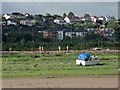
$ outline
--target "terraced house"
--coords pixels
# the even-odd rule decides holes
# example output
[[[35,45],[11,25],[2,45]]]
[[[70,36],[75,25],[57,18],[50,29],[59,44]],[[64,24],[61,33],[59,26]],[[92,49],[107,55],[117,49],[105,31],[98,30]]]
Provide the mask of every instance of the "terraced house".
[[[60,40],[63,40],[65,36],[66,37],[71,37],[69,38],[76,37],[81,37],[85,36],[88,32],[84,30],[80,30],[76,29],[72,30],[73,29],[68,29],[56,27],[51,27],[53,28],[46,29],[44,32],[44,38],[56,38]]]

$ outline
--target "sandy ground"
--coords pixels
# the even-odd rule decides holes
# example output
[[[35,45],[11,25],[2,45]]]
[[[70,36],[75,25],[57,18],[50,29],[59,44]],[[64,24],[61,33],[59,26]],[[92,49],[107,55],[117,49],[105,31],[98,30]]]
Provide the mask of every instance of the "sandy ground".
[[[118,86],[118,78],[116,77],[98,77],[100,78],[96,77],[78,77],[72,78],[74,77],[68,78],[40,78],[36,77],[38,78],[15,78],[9,79],[11,78],[6,78],[2,80],[2,88],[117,88]]]

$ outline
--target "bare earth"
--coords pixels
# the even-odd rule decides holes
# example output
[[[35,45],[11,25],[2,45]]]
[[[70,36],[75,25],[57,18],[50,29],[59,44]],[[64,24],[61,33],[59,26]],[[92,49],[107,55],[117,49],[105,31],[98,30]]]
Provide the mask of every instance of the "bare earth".
[[[2,80],[2,88],[117,88],[118,86],[118,80],[117,76],[115,77],[98,77],[100,78],[96,77],[75,77],[75,78],[73,77],[69,78],[71,77],[67,78],[37,78],[39,77],[35,78],[15,78],[9,79],[11,78],[6,78]]]

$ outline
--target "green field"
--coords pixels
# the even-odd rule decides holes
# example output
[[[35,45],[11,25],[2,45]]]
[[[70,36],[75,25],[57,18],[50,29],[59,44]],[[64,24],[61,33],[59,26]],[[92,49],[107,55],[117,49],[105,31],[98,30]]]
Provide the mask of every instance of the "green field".
[[[3,54],[2,59],[2,76],[5,77],[27,77],[31,76],[48,77],[69,77],[76,76],[93,75],[117,75],[118,73],[118,69],[117,71],[118,65],[118,54],[116,53],[104,53],[98,52],[90,53],[96,55],[100,59],[100,63],[98,65],[92,66],[77,66],[75,63],[75,61],[78,55],[78,52],[73,52],[71,53],[56,53],[48,54],[50,53],[30,54],[19,54],[21,53],[13,54]]]

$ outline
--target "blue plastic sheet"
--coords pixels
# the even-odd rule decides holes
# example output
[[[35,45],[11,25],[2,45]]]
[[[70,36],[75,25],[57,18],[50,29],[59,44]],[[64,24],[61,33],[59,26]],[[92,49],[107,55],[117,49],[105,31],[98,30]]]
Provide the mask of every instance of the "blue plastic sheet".
[[[87,53],[81,53],[83,54],[79,54],[78,59],[83,60],[83,61],[90,58],[91,55]]]

